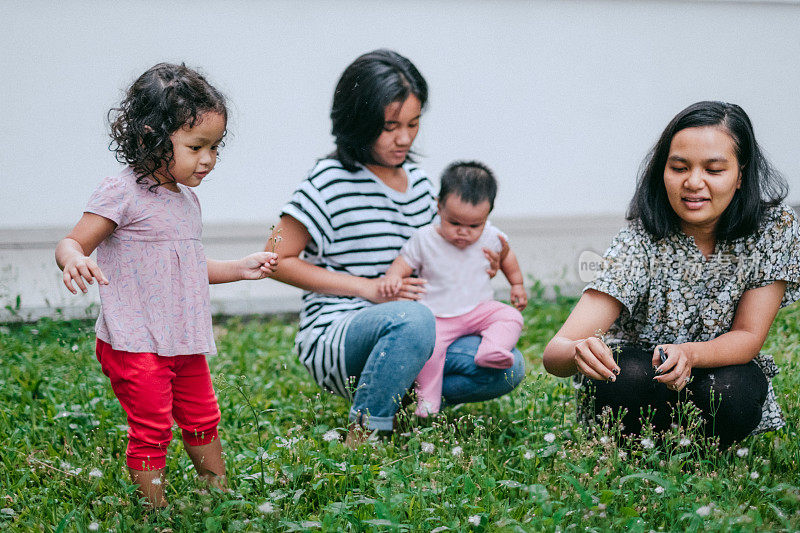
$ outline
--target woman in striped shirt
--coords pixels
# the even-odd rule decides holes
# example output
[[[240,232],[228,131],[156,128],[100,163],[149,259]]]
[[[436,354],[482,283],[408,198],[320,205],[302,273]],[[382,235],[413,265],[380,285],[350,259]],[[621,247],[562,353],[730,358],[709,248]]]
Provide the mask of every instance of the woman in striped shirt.
[[[373,430],[390,431],[401,400],[432,353],[435,338],[434,317],[427,308],[415,301],[425,289],[423,279],[406,278],[398,295],[389,299],[380,296],[379,281],[407,239],[419,228],[432,223],[437,211],[431,181],[409,156],[427,98],[427,84],[415,66],[406,58],[390,50],[377,50],[358,57],[342,74],[335,91],[331,115],[336,151],[319,160],[285,206],[270,241],[280,240],[279,266],[274,278],[305,290],[296,345],[301,360],[320,386],[351,400],[349,445],[354,445]],[[474,357],[480,337],[464,337],[448,348],[442,394],[447,404],[481,401],[501,396],[516,387],[524,376],[524,362],[517,350],[513,367],[503,370],[475,366]],[[496,272],[499,254],[486,252]]]

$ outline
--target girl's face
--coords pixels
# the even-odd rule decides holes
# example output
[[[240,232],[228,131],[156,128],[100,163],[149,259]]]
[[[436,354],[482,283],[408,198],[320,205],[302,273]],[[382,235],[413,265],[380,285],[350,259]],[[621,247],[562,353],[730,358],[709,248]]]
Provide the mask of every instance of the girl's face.
[[[378,138],[374,143],[371,150],[371,155],[376,164],[386,167],[396,167],[404,163],[418,132],[421,113],[421,105],[419,100],[413,93],[404,102],[394,102],[385,107],[384,114],[384,123],[383,130]]]
[[[668,198],[671,206],[681,221],[681,227],[688,235],[698,230],[709,232],[714,230],[721,216],[730,203],[736,191],[741,185],[741,173],[735,151],[734,141],[724,128],[713,126],[686,128],[675,134],[671,142],[668,158],[664,172],[664,182]]]
[[[485,200],[476,205],[465,202],[455,194],[449,194],[443,203],[439,201],[438,210],[440,218],[439,233],[444,239],[458,248],[463,249],[477,241],[483,232],[491,207],[489,201]]]
[[[222,140],[226,129],[226,121],[223,115],[215,112],[206,112],[199,116],[193,127],[185,125],[174,132],[170,137],[173,147],[173,158],[169,165],[169,172],[176,182],[185,186],[194,187],[198,186],[204,177],[209,174],[216,164],[218,147]],[[173,182],[164,186],[177,192],[178,188]],[[165,177],[170,178],[168,173]]]

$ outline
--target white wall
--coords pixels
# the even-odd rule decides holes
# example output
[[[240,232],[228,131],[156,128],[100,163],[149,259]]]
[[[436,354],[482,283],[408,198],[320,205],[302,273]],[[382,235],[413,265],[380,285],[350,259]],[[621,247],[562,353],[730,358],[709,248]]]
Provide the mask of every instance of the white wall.
[[[159,61],[182,61],[201,70],[231,98],[231,133],[216,171],[199,189],[206,222],[270,222],[315,159],[332,148],[328,115],[333,88],[342,69],[360,53],[379,47],[391,47],[413,59],[431,86],[430,107],[416,146],[429,173],[434,177],[453,158],[480,158],[494,167],[502,183],[497,215],[524,216],[623,212],[630,196],[639,162],[671,117],[688,104],[701,99],[721,99],[741,104],[750,114],[762,145],[791,182],[790,202],[800,203],[800,101],[797,96],[800,79],[800,6],[798,2],[552,1],[226,1],[82,2],[4,1],[0,30],[0,88],[3,104],[0,118],[0,228],[72,225],[101,176],[118,171],[107,145],[106,111],[121,99],[122,90],[144,70]]]

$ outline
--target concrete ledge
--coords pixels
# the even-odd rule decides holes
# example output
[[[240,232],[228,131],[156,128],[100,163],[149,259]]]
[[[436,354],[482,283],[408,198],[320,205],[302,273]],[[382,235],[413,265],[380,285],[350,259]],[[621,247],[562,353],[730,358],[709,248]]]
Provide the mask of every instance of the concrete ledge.
[[[95,317],[99,308],[99,296],[94,285],[87,295],[74,296],[65,289],[53,257],[54,245],[69,232],[69,228],[0,229],[0,322],[35,320],[42,317],[69,319]],[[527,280],[539,280],[552,293],[552,287],[558,286],[562,294],[578,295],[583,285],[578,276],[578,258],[583,251],[589,250],[602,254],[615,234],[625,223],[622,215],[508,218],[493,217],[493,223],[507,233]],[[212,313],[227,315],[246,315],[296,313],[300,310],[302,293],[299,289],[269,279],[211,286]],[[203,240],[207,255],[217,259],[236,258],[263,249],[271,223],[206,225]],[[503,276],[499,274],[492,283],[499,296],[507,296],[508,286]]]

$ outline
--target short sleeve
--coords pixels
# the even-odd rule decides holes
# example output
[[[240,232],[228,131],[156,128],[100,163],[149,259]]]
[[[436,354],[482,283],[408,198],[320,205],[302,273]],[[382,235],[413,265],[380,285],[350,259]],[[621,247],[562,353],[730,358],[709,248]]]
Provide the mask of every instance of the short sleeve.
[[[644,229],[639,227],[630,226],[621,230],[615,237],[603,257],[603,261],[594,280],[588,283],[584,291],[591,289],[607,294],[621,302],[630,315],[634,309],[641,299],[647,292],[649,285],[649,261],[647,251],[647,236]]]
[[[510,241],[507,235],[489,222],[487,221],[482,240],[483,245],[493,251],[498,253],[502,251],[502,244],[499,238],[500,236],[508,242]]]
[[[90,198],[84,211],[102,216],[116,223],[118,227],[127,225],[128,220],[127,212],[128,202],[128,195],[126,195],[127,185],[122,176],[106,177],[93,193]]]
[[[758,255],[756,265],[748,283],[747,289],[762,287],[778,281],[787,281],[781,308],[800,300],[800,225],[793,209],[785,205],[781,205],[771,209],[761,230],[759,239],[756,245],[756,251]]]
[[[333,239],[333,229],[331,225],[327,205],[319,191],[312,184],[310,180],[306,179],[302,182],[289,201],[282,209],[281,213],[291,216],[305,226],[316,246],[316,255],[321,256],[326,254],[329,246]]]
[[[421,235],[423,230],[419,230],[412,235],[403,245],[399,253],[410,267],[419,272],[423,262],[422,255]]]

